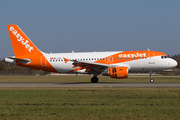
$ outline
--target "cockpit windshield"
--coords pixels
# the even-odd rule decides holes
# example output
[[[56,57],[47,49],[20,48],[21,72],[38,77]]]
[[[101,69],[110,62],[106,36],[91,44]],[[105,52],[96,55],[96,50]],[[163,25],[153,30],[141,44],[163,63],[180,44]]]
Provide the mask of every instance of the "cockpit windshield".
[[[162,59],[170,58],[168,56],[161,56],[161,60]]]

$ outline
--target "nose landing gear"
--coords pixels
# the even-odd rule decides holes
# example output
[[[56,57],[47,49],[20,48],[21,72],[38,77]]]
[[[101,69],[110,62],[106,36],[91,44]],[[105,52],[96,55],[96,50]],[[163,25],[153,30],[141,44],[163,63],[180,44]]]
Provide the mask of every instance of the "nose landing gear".
[[[152,77],[150,80],[151,83],[154,83],[154,79]]]
[[[152,71],[150,71],[150,82],[153,83],[154,83],[154,79],[152,77]]]

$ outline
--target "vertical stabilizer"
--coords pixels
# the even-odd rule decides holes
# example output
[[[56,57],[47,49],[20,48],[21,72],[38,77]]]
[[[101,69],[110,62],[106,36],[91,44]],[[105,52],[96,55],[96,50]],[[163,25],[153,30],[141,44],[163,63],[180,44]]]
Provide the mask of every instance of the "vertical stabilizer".
[[[27,55],[31,55],[39,53],[41,53],[41,52],[32,42],[25,34],[17,25],[7,25],[7,26],[9,33],[10,37],[14,52],[15,56],[15,57],[20,56]]]

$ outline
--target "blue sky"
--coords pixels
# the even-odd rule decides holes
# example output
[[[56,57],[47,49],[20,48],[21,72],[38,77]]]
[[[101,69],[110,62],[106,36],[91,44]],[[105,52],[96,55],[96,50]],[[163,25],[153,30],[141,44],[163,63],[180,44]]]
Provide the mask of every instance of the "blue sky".
[[[41,51],[46,52],[70,52],[73,50],[76,52],[107,51],[116,51],[139,50],[147,50],[148,47],[151,50],[160,51],[172,55],[180,53],[180,6],[180,0],[174,0],[173,1],[167,0],[122,0],[54,0],[16,0],[18,1],[10,0],[0,0],[0,42],[1,40],[0,49],[0,59],[2,59],[6,56],[14,55],[12,47],[6,25],[9,24],[17,24],[26,34]]]

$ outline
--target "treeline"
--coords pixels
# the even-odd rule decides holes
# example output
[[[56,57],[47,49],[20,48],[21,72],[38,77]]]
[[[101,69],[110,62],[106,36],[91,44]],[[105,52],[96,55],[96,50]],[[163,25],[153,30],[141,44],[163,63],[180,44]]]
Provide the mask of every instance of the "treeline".
[[[37,75],[44,74],[44,72],[42,71],[29,68],[19,66],[3,62],[4,61],[0,60],[0,75]]]
[[[178,62],[178,64],[176,68],[180,69],[180,54],[176,54],[171,56],[169,56]]]
[[[0,61],[0,75],[43,75],[48,73],[50,72],[46,72],[42,71],[29,68],[22,67],[15,65],[6,63],[1,60]],[[180,75],[180,54],[176,54],[171,56],[170,57],[174,59],[178,62],[178,63],[177,67],[174,69],[173,70],[171,73],[167,73],[169,74],[176,75]],[[165,74],[167,74],[166,72]]]

